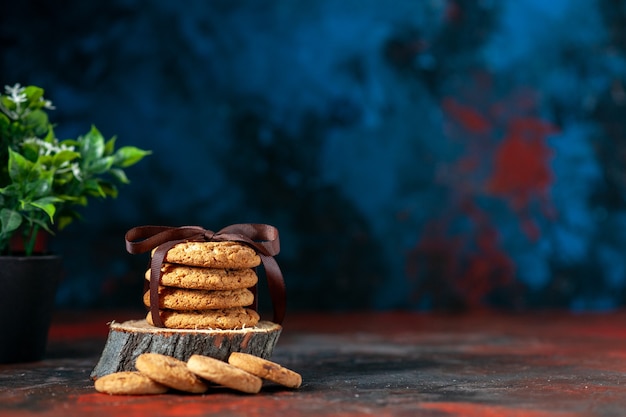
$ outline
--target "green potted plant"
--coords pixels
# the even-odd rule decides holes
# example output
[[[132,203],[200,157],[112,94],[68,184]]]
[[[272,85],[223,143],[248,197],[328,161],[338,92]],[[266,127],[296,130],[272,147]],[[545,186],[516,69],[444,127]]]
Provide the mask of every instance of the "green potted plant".
[[[130,145],[116,149],[116,137],[106,140],[95,126],[76,139],[57,140],[47,112],[55,108],[44,97],[44,91],[41,87],[16,85],[5,87],[5,92],[0,94],[0,309],[9,308],[10,320],[6,320],[1,330],[3,342],[0,346],[0,363],[40,360],[44,355],[48,330],[56,289],[60,276],[61,261],[59,256],[48,253],[45,245],[41,245],[42,237],[55,234],[80,216],[77,209],[87,204],[90,198],[117,197],[117,185],[129,183],[124,169],[137,163],[151,152]]]

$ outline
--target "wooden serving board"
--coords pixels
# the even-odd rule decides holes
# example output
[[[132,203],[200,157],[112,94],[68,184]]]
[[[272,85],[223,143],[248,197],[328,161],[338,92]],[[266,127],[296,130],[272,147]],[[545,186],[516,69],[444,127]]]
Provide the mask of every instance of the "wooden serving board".
[[[268,321],[261,321],[255,327],[235,330],[206,330],[202,329],[194,330],[161,328],[150,325],[144,320],[128,321],[121,323],[111,323],[108,338],[98,363],[91,374],[91,378],[95,379],[114,372],[135,370],[135,361],[140,354],[150,352],[171,356],[186,362],[191,355],[198,354],[212,357],[222,360],[226,360],[231,352],[240,352],[249,353],[267,359],[271,357],[274,348],[282,330],[281,325]]]

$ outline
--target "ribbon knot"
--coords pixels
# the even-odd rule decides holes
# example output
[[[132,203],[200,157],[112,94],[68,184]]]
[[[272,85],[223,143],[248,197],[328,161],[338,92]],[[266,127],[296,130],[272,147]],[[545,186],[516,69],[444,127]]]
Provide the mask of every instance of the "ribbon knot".
[[[132,254],[144,253],[156,249],[152,255],[150,263],[151,274],[149,283],[150,299],[150,312],[154,325],[158,327],[165,327],[159,313],[159,297],[158,290],[162,271],[161,270],[167,252],[178,243],[193,241],[235,241],[246,245],[254,249],[260,257],[264,268],[273,309],[273,322],[282,324],[286,308],[286,290],[281,270],[273,257],[279,253],[280,249],[278,230],[271,225],[247,223],[230,225],[216,232],[197,226],[170,227],[166,226],[141,226],[130,229],[125,235],[126,247],[127,251]],[[255,286],[255,299],[253,307],[256,311],[258,303]]]

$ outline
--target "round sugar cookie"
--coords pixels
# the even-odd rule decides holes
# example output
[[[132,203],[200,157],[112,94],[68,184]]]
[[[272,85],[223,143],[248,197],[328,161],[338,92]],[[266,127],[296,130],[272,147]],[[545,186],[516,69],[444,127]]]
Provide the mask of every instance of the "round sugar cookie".
[[[163,263],[161,270],[161,274],[160,285],[188,289],[215,290],[232,290],[252,287],[258,283],[258,277],[254,270],[249,268],[241,269],[224,269],[186,266],[168,263]],[[151,270],[146,270],[145,279],[149,280],[151,275]]]
[[[160,286],[158,290],[159,296],[159,308],[164,309],[168,309],[180,311],[195,310],[220,309],[249,306],[253,303],[254,299],[253,293],[247,289],[210,291],[206,290],[196,290],[182,289],[171,287]],[[150,292],[146,291],[143,298],[144,304],[149,307],[150,305]]]
[[[200,377],[216,384],[247,393],[254,394],[259,392],[262,386],[262,381],[260,378],[220,360],[211,357],[200,355],[192,355],[187,362],[187,366],[189,370]]]
[[[191,241],[177,244],[166,252],[164,260],[166,262],[192,266],[227,269],[235,269],[252,268],[260,265],[261,259],[254,249],[246,245],[231,241],[215,242],[199,242]]]
[[[184,311],[160,310],[159,313],[161,319],[166,328],[179,329],[224,329],[222,330],[248,328],[256,326],[260,318],[259,314],[255,311],[247,308],[238,307],[236,308],[199,311]],[[151,313],[152,312],[148,312],[146,320],[149,324],[154,326]]]
[[[138,395],[163,394],[168,391],[168,387],[153,380],[147,376],[137,371],[123,371],[105,375],[97,379],[94,384],[96,391],[113,395]]]
[[[192,393],[204,393],[209,387],[187,368],[186,363],[170,356],[154,353],[143,353],[137,357],[135,365],[140,372],[145,375],[161,384],[168,386],[177,390]]]
[[[250,354],[239,352],[232,352],[227,361],[232,365],[244,370],[263,379],[265,379],[290,388],[296,388],[300,387],[302,380],[301,375],[278,364],[270,361]]]

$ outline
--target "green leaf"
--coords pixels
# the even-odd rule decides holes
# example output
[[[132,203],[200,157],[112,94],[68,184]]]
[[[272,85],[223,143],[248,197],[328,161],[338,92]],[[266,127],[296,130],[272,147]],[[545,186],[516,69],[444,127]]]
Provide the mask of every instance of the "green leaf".
[[[117,138],[118,137],[114,136],[106,142],[104,151],[104,155],[106,155],[108,156],[113,154],[115,150],[115,143]]]
[[[123,184],[126,184],[131,183],[130,182],[125,173],[122,169],[113,168],[110,170],[110,174],[119,182]]]
[[[114,165],[124,168],[134,165],[146,156],[151,154],[153,152],[148,151],[132,146],[125,146],[117,150],[114,156],[115,160]]]
[[[12,111],[15,111],[16,109],[16,104],[7,96],[0,96],[0,101],[3,107],[4,107]]]
[[[28,160],[34,162],[39,158],[39,150],[40,146],[34,143],[25,143],[22,147],[21,151],[21,155]]]
[[[46,179],[45,178],[29,182],[25,184],[25,191],[28,196],[32,198],[39,198],[47,195],[51,192],[52,188],[52,177]]]
[[[0,113],[0,128],[4,129],[8,128],[11,122],[9,118],[4,113]]]
[[[49,223],[49,222],[41,220],[36,218],[32,218],[31,220],[32,224],[36,224],[37,225],[52,235],[54,235],[54,233],[52,229],[50,228]]]
[[[86,196],[81,193],[81,195],[76,195],[58,194],[56,197],[61,201],[69,204],[65,204],[64,207],[66,207],[70,204],[75,205],[87,205],[88,200]]]
[[[1,232],[3,235],[8,234],[17,229],[18,229],[22,222],[22,216],[16,211],[5,208],[0,209],[0,216]]]
[[[72,161],[81,156],[78,152],[76,152],[68,150],[63,150],[54,155],[53,160],[52,162],[55,167],[60,167],[65,163]]]
[[[111,156],[101,158],[94,161],[87,167],[89,172],[92,174],[102,174],[108,171],[111,167],[115,159]]]
[[[52,143],[56,140],[55,137],[54,130],[51,124],[48,127],[48,131],[45,137],[44,136],[44,141],[51,143]]]
[[[57,187],[62,187],[67,185],[73,182],[79,182],[73,175],[72,171],[68,171],[61,173],[57,172],[54,177],[54,181],[55,193],[60,192]]]
[[[34,103],[38,102],[40,98],[44,96],[44,91],[42,88],[35,86],[29,86],[25,87],[24,92],[26,94],[27,98],[30,103]]]
[[[40,209],[44,211],[48,216],[51,223],[53,223],[53,220],[56,209],[55,204],[53,204],[57,202],[57,199],[50,197],[46,197],[32,202],[29,204]]]
[[[84,182],[85,191],[90,195],[95,196],[104,197],[106,196],[100,185],[98,180],[96,179],[90,179]]]
[[[31,170],[34,165],[34,163],[26,159],[20,154],[16,152],[9,148],[9,176],[13,181],[18,183],[26,180]]]
[[[0,194],[3,196],[2,205],[4,205],[4,196],[11,197],[16,195],[17,184],[13,183],[5,187],[1,188],[0,189]]]
[[[100,132],[97,130],[95,126],[92,126],[90,131],[85,135],[79,138],[80,147],[80,151],[85,165],[89,165],[93,161],[102,157],[104,152],[105,142],[104,144],[104,139]]]
[[[117,187],[109,182],[105,181],[99,181],[100,190],[101,189],[105,196],[110,196],[108,197],[116,198],[118,194],[118,192]]]
[[[54,171],[49,166],[45,166],[42,162],[42,160],[39,160],[32,164],[30,170],[26,174],[28,175],[22,180],[21,184],[25,186],[30,183],[37,181],[41,179],[48,180],[52,181],[54,175]],[[50,157],[45,158],[41,158],[51,161]]]
[[[70,224],[71,224],[74,219],[72,216],[60,216],[57,220],[57,226],[59,230],[61,230],[68,226]]]
[[[76,148],[80,148],[81,144],[78,140],[72,139],[66,139],[61,141],[60,140],[59,144],[65,146]]]
[[[28,131],[34,136],[40,137],[45,135],[48,133],[49,127],[48,116],[44,111],[40,110],[34,110],[28,114],[23,118],[23,122]]]

